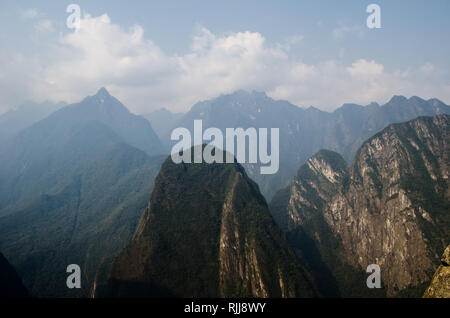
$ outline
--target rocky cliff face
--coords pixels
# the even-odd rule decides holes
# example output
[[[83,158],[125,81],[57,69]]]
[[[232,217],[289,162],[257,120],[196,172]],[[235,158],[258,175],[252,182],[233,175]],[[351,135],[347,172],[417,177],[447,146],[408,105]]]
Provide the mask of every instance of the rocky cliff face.
[[[450,244],[444,252],[441,260],[441,264],[434,275],[429,287],[428,287],[423,296],[425,298],[450,298]]]
[[[369,264],[378,264],[381,269],[381,277],[387,296],[402,295],[421,295],[437,266],[440,252],[450,242],[449,164],[449,115],[440,115],[435,117],[422,117],[406,123],[391,125],[364,143],[358,151],[351,167],[348,167],[340,155],[330,151],[321,151],[310,159],[301,167],[293,184],[277,194],[271,204],[271,209],[279,223],[288,231],[292,242],[314,268],[321,273],[323,287],[332,295],[357,296],[366,291],[364,271]]]
[[[117,256],[112,267],[106,295],[110,297],[150,297],[154,296],[197,297],[295,297],[316,296],[316,291],[311,277],[300,264],[282,232],[273,221],[264,199],[255,183],[248,178],[243,168],[237,164],[174,164],[169,156],[157,177],[148,207],[143,214],[133,239],[127,247]]]

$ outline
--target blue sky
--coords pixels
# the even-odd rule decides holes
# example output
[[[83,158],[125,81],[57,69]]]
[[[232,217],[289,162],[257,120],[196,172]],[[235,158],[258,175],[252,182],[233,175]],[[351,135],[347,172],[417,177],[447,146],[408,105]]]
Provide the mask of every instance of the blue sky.
[[[450,40],[448,42],[450,1],[210,1],[190,0],[184,1],[74,1],[91,18],[85,25],[94,28],[71,37],[72,30],[66,28],[66,6],[72,2],[57,1],[3,1],[0,5],[0,39],[2,46],[0,57],[7,65],[0,73],[0,83],[7,94],[0,99],[0,112],[16,106],[26,98],[39,101],[44,99],[74,101],[94,92],[99,86],[105,86],[135,112],[142,113],[161,107],[177,110],[185,110],[198,100],[209,98],[241,88],[263,90],[275,98],[286,99],[300,106],[313,105],[330,111],[345,102],[368,103],[372,101],[385,102],[394,94],[417,95],[427,98],[436,97],[450,103]],[[367,29],[366,24],[366,6],[375,2],[381,6],[381,29]],[[232,51],[223,43],[229,43],[246,51],[252,52],[250,56]],[[132,37],[137,25],[143,33],[138,43],[133,42]],[[133,52],[127,53],[114,42],[115,35]],[[128,59],[132,61],[118,70],[113,66]],[[106,25],[100,32],[94,19]],[[79,72],[72,71],[87,67],[85,77]],[[98,56],[88,51],[88,45],[98,52]],[[195,48],[195,39],[206,47]],[[328,86],[333,86],[328,95],[323,93]],[[105,39],[103,46],[97,48],[96,43]],[[107,60],[112,68],[100,65]],[[99,19],[105,13],[109,19]]]

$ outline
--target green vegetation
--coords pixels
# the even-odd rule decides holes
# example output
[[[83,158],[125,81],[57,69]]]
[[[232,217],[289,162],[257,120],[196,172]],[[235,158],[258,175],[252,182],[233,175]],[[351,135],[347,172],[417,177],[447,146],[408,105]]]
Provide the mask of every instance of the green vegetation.
[[[47,190],[50,194],[42,194],[38,198],[29,200],[21,199],[20,206],[24,206],[5,216],[0,218],[0,248],[15,266],[32,295],[42,297],[71,297],[88,296],[96,275],[98,285],[105,281],[110,264],[114,256],[132,237],[141,214],[145,209],[155,176],[162,161],[162,157],[150,158],[143,152],[125,144],[120,143],[107,143],[108,147],[104,152],[77,162],[69,169],[63,169],[50,172],[58,182],[53,185],[38,181],[32,186]],[[70,264],[79,264],[83,272],[81,290],[70,290],[65,286],[66,268]]]
[[[136,297],[167,296],[190,297],[251,297],[257,295],[255,275],[260,275],[269,297],[282,297],[278,275],[282,273],[284,283],[291,296],[314,296],[315,292],[311,277],[298,262],[284,235],[272,220],[264,198],[260,193],[257,185],[247,177],[243,168],[237,164],[174,164],[169,157],[163,165],[157,178],[148,208],[142,217],[134,239],[117,257],[112,268],[107,296]],[[232,245],[228,247],[220,247],[220,237],[224,226],[227,230]],[[232,261],[228,269],[220,268],[221,256]],[[241,264],[244,277],[233,264]],[[129,286],[139,286],[136,290]],[[219,280],[224,275],[224,281]]]

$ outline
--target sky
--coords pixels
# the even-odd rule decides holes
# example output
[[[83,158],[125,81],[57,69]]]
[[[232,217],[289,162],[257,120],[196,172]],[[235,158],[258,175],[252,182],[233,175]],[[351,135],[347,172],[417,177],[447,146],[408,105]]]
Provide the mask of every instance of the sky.
[[[273,98],[286,100],[301,107],[313,106],[330,112],[345,103],[369,104],[374,101],[383,104],[394,95],[419,96],[426,99],[437,98],[450,105],[450,43],[448,34],[450,30],[450,0],[421,1],[326,1],[252,0],[118,1],[16,1],[0,0],[0,114],[29,100],[39,102],[46,100],[72,103],[94,93],[101,87],[105,87],[134,113],[142,114],[164,107],[175,112],[186,111],[198,101],[209,99],[241,89],[263,91]],[[378,4],[381,10],[381,28],[369,29],[366,24],[367,6],[372,3]],[[66,23],[70,15],[66,10],[72,2],[81,8],[80,28],[69,28]]]

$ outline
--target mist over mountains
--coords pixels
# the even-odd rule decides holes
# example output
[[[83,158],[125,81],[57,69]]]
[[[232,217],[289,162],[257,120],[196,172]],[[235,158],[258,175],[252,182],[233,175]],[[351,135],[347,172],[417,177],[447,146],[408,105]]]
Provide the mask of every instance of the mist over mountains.
[[[16,109],[10,110],[5,113],[0,115],[0,143],[15,135],[22,130],[43,119],[58,109],[66,105],[64,102],[54,103],[47,101],[42,103],[27,102],[21,105]]]
[[[373,103],[366,106],[346,104],[331,113],[311,107],[301,108],[286,101],[274,101],[264,93],[240,91],[195,104],[187,114],[175,114],[163,109],[141,116],[131,114],[124,105],[102,88],[94,95],[45,115],[27,116],[28,112],[0,115],[0,131],[8,131],[8,135],[0,139],[0,249],[15,269],[32,295],[40,297],[80,297],[101,296],[128,297],[169,296],[228,297],[378,296],[417,295],[429,281],[438,264],[439,256],[448,241],[448,116],[450,107],[436,99],[395,96],[383,106]],[[273,175],[260,175],[258,164],[174,164],[167,156],[171,148],[170,133],[175,126],[193,129],[194,119],[202,119],[204,128],[280,128],[280,171]],[[381,261],[384,289],[368,292],[365,281],[364,265]],[[83,270],[81,290],[70,290],[65,285],[67,264],[79,264]],[[8,129],[21,121],[15,130]]]
[[[244,164],[249,176],[258,183],[263,194],[269,199],[280,188],[286,186],[295,174],[299,166],[320,149],[327,149],[335,151],[343,155],[344,159],[350,162],[361,144],[368,138],[392,123],[407,121],[420,116],[431,116],[439,114],[450,114],[450,106],[446,105],[437,99],[424,100],[415,96],[408,99],[402,96],[395,96],[387,103],[381,106],[375,103],[364,106],[353,104],[345,104],[331,113],[323,111],[313,107],[303,108],[294,105],[286,101],[277,101],[260,92],[238,91],[234,94],[224,95],[212,100],[200,102],[194,105],[173,127],[186,127],[193,132],[193,120],[202,119],[204,130],[208,127],[216,127],[224,131],[228,127],[280,128],[280,170],[275,175],[260,175],[258,165],[250,164]],[[171,128],[166,134],[160,136],[163,142],[170,145],[170,136]],[[170,118],[168,125],[176,119]]]
[[[162,148],[158,138],[144,118],[130,114],[122,104],[108,94],[105,89],[79,103],[67,106],[19,133],[1,146],[0,159],[0,217],[0,240],[0,250],[7,254],[31,292],[42,297],[89,296],[89,287],[82,290],[68,290],[65,284],[65,266],[73,263],[84,267],[83,286],[91,286],[98,277],[99,282],[106,279],[108,267],[115,253],[119,251],[131,237],[138,220],[147,202],[154,178],[164,157],[148,155],[162,153]]]
[[[144,315],[180,316],[186,314],[252,316],[320,315],[321,310],[330,310],[335,317],[341,306],[343,314],[392,313],[392,305],[398,302],[400,314],[429,303],[434,311],[443,300],[419,300],[415,298],[450,298],[450,81],[449,0],[378,1],[168,1],[0,1],[0,302],[3,314],[49,305],[49,312],[62,305],[61,315],[79,310],[81,315],[91,315],[98,305],[119,315],[119,306],[125,306],[124,314],[133,314],[141,304]]]
[[[82,102],[66,106],[21,132],[0,145],[0,191],[0,215],[5,213],[8,206],[23,202],[25,198],[35,198],[41,194],[50,192],[66,181],[64,177],[69,177],[75,170],[77,164],[81,161],[86,161],[110,149],[114,143],[122,143],[132,146],[145,152],[149,155],[158,155],[163,154],[163,149],[157,136],[152,129],[150,124],[142,117],[131,114],[121,103],[102,88],[96,95],[85,98]]]
[[[174,127],[178,124],[179,120],[183,117],[184,113],[173,113],[168,110],[163,108],[156,110],[142,116],[149,121],[152,126],[153,130],[156,132],[160,139],[170,137],[171,132]],[[166,152],[170,152],[169,143],[164,144]]]

